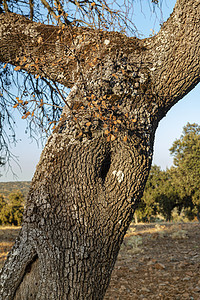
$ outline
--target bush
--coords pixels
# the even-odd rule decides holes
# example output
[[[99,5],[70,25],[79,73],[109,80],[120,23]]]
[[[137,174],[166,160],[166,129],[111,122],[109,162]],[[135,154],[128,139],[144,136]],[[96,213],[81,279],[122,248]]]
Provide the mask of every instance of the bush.
[[[24,198],[23,194],[19,191],[17,191],[10,194],[8,202],[7,203],[1,195],[0,198],[0,224],[3,225],[11,225],[20,226],[22,222],[24,208],[23,204],[24,202]]]

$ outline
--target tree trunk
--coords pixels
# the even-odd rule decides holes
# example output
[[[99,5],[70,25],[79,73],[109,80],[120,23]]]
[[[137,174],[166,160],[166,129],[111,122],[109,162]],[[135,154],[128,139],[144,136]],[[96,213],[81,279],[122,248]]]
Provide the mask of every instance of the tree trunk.
[[[143,147],[143,140],[136,137],[130,141],[131,147],[124,142],[116,142],[111,144],[101,137],[76,144],[69,144],[65,133],[55,132],[50,138],[43,152],[32,182],[32,186],[28,197],[23,226],[20,235],[20,240],[14,247],[8,258],[4,271],[3,279],[6,279],[9,289],[4,289],[4,299],[102,299],[105,293],[117,255],[125,233],[132,218],[135,204],[141,196],[142,190],[146,180],[151,160],[146,157]],[[24,277],[24,268],[31,270]],[[10,273],[10,265],[12,265],[15,276]],[[36,291],[32,286],[34,281]],[[23,251],[20,251],[19,247],[23,247]],[[20,286],[16,294],[16,288]]]
[[[173,13],[156,37],[141,41],[115,33],[105,33],[75,28],[65,29],[74,34],[76,40],[70,40],[71,33],[63,33],[64,43],[56,43],[59,28],[35,23],[13,14],[0,15],[0,55],[0,60],[17,65],[20,57],[27,53],[29,62],[37,60],[37,68],[21,64],[21,68],[35,74],[39,74],[69,86],[74,85],[67,99],[70,109],[66,106],[59,124],[49,139],[43,151],[35,173],[27,200],[23,224],[20,234],[9,255],[1,274],[1,299],[29,299],[47,300],[64,299],[103,299],[123,238],[132,219],[135,208],[142,195],[151,165],[155,131],[159,121],[173,105],[194,87],[199,82],[200,74],[199,10],[200,5],[199,0],[178,0]],[[74,50],[79,58],[76,63],[70,61],[69,54]],[[39,45],[33,52],[33,42],[37,41]],[[77,47],[79,36],[86,36]],[[101,37],[101,52],[96,38]],[[38,38],[41,34],[43,42],[41,48]],[[54,65],[55,57],[62,62]],[[107,133],[103,128],[107,125]]]

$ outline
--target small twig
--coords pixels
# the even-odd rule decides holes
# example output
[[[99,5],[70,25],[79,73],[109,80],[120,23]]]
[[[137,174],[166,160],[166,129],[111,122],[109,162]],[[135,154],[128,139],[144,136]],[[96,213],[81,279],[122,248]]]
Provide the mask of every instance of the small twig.
[[[34,1],[33,0],[29,0],[30,14],[30,19],[33,20],[34,12]]]
[[[3,0],[3,5],[5,12],[9,12],[9,7],[8,9],[7,1],[5,0]]]

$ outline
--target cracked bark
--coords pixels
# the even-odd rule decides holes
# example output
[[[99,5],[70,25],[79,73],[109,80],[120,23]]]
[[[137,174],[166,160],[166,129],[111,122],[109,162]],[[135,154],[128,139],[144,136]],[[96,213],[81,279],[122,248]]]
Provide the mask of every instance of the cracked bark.
[[[49,139],[43,151],[33,179],[26,206],[23,225],[19,236],[1,272],[1,300],[12,299],[103,299],[122,240],[132,218],[136,204],[141,198],[151,165],[155,130],[159,121],[173,105],[192,89],[199,82],[200,68],[199,60],[200,6],[199,0],[178,0],[173,13],[155,37],[143,40],[127,37],[118,33],[100,32],[83,28],[65,28],[63,32],[59,32],[59,28],[35,23],[15,14],[0,14],[0,61],[18,65],[22,58],[26,55],[26,63],[21,63],[21,68],[34,74],[39,74],[73,88],[67,99],[71,106],[82,103],[87,94],[93,94],[98,98],[108,95],[117,108],[120,119],[127,114],[134,122],[126,125],[119,133],[116,141],[108,142],[102,134],[102,129],[92,124],[89,137],[77,138],[77,128],[65,106],[63,113],[63,118]],[[74,113],[84,122],[88,117],[86,110],[83,115],[77,108]],[[123,138],[126,133],[128,141],[124,143]]]

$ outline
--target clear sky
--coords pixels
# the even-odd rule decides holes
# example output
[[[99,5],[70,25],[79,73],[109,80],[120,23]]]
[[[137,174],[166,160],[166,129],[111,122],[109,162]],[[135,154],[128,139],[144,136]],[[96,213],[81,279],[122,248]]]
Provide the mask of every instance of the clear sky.
[[[196,88],[191,91],[188,95],[173,107],[167,115],[160,123],[156,135],[156,139],[154,149],[154,156],[153,163],[159,165],[163,170],[171,166],[173,162],[173,158],[170,156],[169,149],[172,145],[175,139],[179,138],[182,132],[183,126],[187,124],[187,122],[200,124],[200,83]],[[17,120],[16,133],[17,131],[17,137],[19,141],[16,147],[12,146],[12,153],[18,157],[18,165],[14,162],[12,163],[13,171],[17,174],[18,178],[13,177],[12,172],[1,169],[2,178],[0,176],[0,181],[11,181],[16,180],[20,181],[25,180],[31,180],[40,156],[42,149],[41,144],[39,147],[35,141],[31,141],[25,133],[26,122],[19,117]],[[149,11],[149,7],[146,0],[136,1],[136,8],[134,17],[134,21],[140,32],[144,34],[144,36],[149,36],[153,29],[156,33],[159,29],[159,25],[162,21]],[[175,4],[175,0],[165,1],[167,0],[162,0],[163,17],[165,21],[171,12]]]

